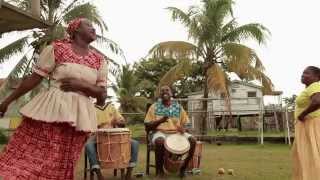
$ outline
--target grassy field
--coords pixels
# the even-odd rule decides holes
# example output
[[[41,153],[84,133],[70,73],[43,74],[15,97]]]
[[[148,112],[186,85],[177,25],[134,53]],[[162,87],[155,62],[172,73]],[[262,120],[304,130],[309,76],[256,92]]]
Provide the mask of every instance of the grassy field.
[[[257,130],[253,130],[247,131],[249,130],[243,131],[239,131],[236,129],[230,129],[227,131],[221,131],[209,130],[208,133],[209,136],[230,136],[247,137],[255,137],[260,136],[260,132]],[[284,132],[270,131],[265,131],[264,134],[265,137],[283,137],[285,136]]]
[[[205,144],[205,145],[201,167],[201,175],[190,176],[186,179],[203,180],[275,180],[289,180],[291,172],[291,165],[290,148],[286,145],[282,145],[268,144],[263,146],[259,145],[223,145],[219,146],[215,145]],[[145,164],[145,155],[146,149],[145,145],[141,145],[139,153],[139,164],[135,171],[138,172],[144,172]],[[217,168],[234,169],[235,174],[234,176],[228,175],[219,176],[217,173]],[[83,156],[78,163],[76,174],[77,179],[83,179]],[[108,179],[118,179],[112,177],[111,172],[107,170],[103,172]],[[150,177],[144,177],[139,179],[154,179],[154,172],[152,168],[152,172]],[[178,179],[175,174],[170,174],[167,179]]]
[[[242,145],[224,144],[220,146],[209,144],[204,145],[203,155],[201,163],[201,175],[190,176],[186,179],[205,180],[280,180],[287,180],[291,179],[291,163],[290,148],[288,145],[280,144],[267,144],[263,146],[255,144],[247,145]],[[139,150],[139,163],[137,168],[135,168],[135,172],[145,172],[145,166],[146,146],[142,143]],[[212,132],[208,134],[220,136],[225,135],[253,136],[257,132],[247,132],[249,131],[241,132],[229,131],[216,134]],[[78,161],[76,171],[76,179],[79,180],[83,179],[83,164],[84,158],[82,153],[81,159]],[[142,125],[134,125],[129,128],[134,132],[133,137],[139,137],[144,135],[144,129]],[[235,174],[234,176],[228,175],[219,176],[217,173],[217,168],[234,169]],[[107,179],[121,179],[119,178],[113,178],[111,170],[107,170],[103,172]],[[154,169],[151,167],[151,176],[140,178],[141,179],[154,179]],[[176,175],[172,174],[166,179],[179,179]],[[278,136],[279,133],[270,133],[269,136]],[[0,150],[4,147],[0,145]]]
[[[230,129],[227,131],[221,131],[209,130],[207,135],[212,136],[229,136],[248,137],[255,137],[260,136],[260,133],[257,131],[259,130],[255,130],[247,131],[249,130],[243,131],[241,131],[241,132],[236,129]],[[144,135],[145,135],[145,133],[144,126],[141,124],[138,124],[134,125],[130,125],[128,128],[133,132],[132,136],[135,137],[140,137]],[[265,131],[264,134],[265,137],[283,137],[285,136],[284,132],[270,131]],[[291,135],[293,135],[292,133]]]

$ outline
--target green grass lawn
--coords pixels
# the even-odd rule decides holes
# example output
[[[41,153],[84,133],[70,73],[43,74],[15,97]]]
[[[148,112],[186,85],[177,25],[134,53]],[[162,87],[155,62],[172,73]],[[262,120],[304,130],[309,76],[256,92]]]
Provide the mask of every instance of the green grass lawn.
[[[143,124],[136,124],[134,125],[130,125],[127,127],[131,130],[132,134],[132,137],[135,138],[143,136],[145,136],[145,129]]]
[[[241,132],[236,129],[230,129],[227,131],[223,131],[225,130],[220,131],[212,130],[208,130],[208,131],[207,135],[212,136],[229,136],[248,137],[256,137],[260,136],[260,132],[257,130],[251,130],[241,131]],[[133,138],[134,137],[140,137],[146,134],[145,133],[145,132],[143,124],[136,124],[134,125],[130,125],[127,127],[131,130]],[[285,136],[284,132],[270,131],[265,131],[264,134],[265,137],[283,137]],[[293,135],[292,133],[291,135]]]
[[[190,176],[186,179],[205,180],[207,179],[212,180],[289,180],[291,172],[291,165],[290,148],[286,145],[282,145],[268,144],[263,146],[259,145],[223,145],[219,146],[215,145],[205,144],[201,164],[202,175]],[[144,172],[145,168],[145,161],[146,149],[145,145],[141,145],[139,153],[139,164],[135,171],[138,172]],[[235,174],[234,176],[228,175],[219,176],[217,173],[217,168],[234,169]],[[76,174],[77,179],[83,179],[83,155],[78,163]],[[110,169],[104,172],[106,179],[117,179],[112,177]],[[154,172],[152,168],[151,177],[145,177],[140,179],[154,179]],[[178,179],[175,174],[170,174],[167,179]]]
[[[290,148],[288,145],[280,144],[267,144],[263,146],[255,144],[247,145],[242,145],[224,144],[220,146],[209,144],[204,144],[201,165],[201,175],[193,176],[189,176],[188,179],[203,180],[282,180],[287,180],[291,179],[291,163]],[[142,144],[141,143],[139,151],[139,163],[137,168],[135,168],[135,172],[145,172],[146,145]],[[82,153],[81,159],[78,161],[76,171],[76,179],[79,180],[83,179],[83,164],[84,158]],[[129,126],[133,133],[133,137],[139,137],[144,135],[144,129],[142,125]],[[234,169],[235,174],[234,176],[228,175],[219,176],[217,173],[217,168]],[[108,170],[103,172],[107,179],[118,179],[113,177],[110,170]],[[155,173],[153,168],[151,168],[151,176],[140,178],[143,179],[154,179],[154,175]],[[251,136],[256,132],[245,132],[241,132],[241,135],[246,136]],[[172,174],[166,179],[178,179],[176,175]],[[239,132],[228,131],[225,135],[231,135]],[[0,145],[0,150],[4,147]],[[222,134],[215,134],[219,136]]]
[[[255,137],[260,136],[260,132],[257,130],[253,130],[239,131],[236,129],[230,129],[227,131],[223,131],[209,130],[208,133],[209,136],[230,136],[247,137]],[[267,137],[283,137],[285,136],[284,132],[270,131],[264,131],[264,136]]]

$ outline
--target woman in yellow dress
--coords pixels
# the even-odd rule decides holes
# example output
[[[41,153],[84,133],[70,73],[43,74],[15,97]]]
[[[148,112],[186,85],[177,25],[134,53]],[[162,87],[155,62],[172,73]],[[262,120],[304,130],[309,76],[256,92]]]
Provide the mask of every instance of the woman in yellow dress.
[[[320,81],[320,68],[313,66],[308,66],[303,72],[301,79],[301,81],[306,87],[300,94],[297,98],[296,101],[295,118],[296,122],[295,127],[295,141],[293,147],[293,180],[320,180]]]

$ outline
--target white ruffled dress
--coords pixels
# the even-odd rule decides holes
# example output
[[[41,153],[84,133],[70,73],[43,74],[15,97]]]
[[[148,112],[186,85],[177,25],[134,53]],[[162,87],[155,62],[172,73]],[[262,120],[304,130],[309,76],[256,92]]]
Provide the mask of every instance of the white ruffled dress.
[[[80,56],[73,52],[70,43],[56,42],[52,45],[50,45],[45,48],[40,55],[39,61],[34,69],[34,72],[42,76],[50,78],[50,86],[47,90],[40,93],[24,106],[20,109],[20,113],[24,116],[36,120],[46,122],[66,122],[80,131],[93,132],[97,130],[97,120],[95,108],[92,99],[81,92],[65,92],[60,89],[61,79],[68,78],[76,78],[87,83],[94,85],[105,87],[107,79],[107,63],[99,54],[91,50],[87,56]]]

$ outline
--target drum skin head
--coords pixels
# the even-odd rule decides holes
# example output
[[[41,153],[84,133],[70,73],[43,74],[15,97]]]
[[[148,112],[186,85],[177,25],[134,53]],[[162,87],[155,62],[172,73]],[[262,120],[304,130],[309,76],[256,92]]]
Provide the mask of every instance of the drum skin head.
[[[103,129],[99,129],[96,131],[101,132],[127,132],[131,131],[127,128],[101,128]]]
[[[187,138],[184,136],[180,134],[172,134],[167,137],[165,141],[165,148],[170,152],[176,154],[183,154],[189,151],[190,147],[190,144]]]

